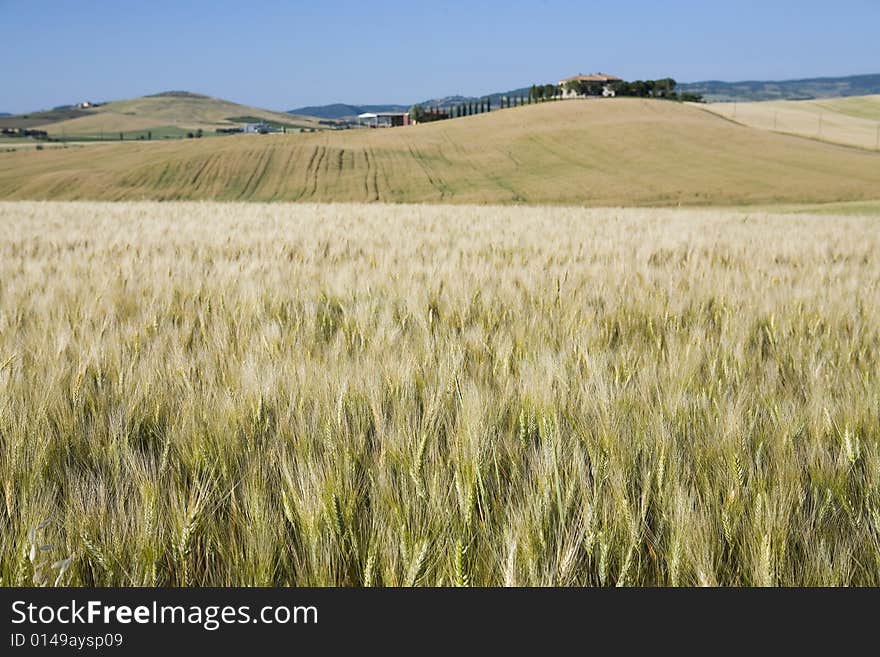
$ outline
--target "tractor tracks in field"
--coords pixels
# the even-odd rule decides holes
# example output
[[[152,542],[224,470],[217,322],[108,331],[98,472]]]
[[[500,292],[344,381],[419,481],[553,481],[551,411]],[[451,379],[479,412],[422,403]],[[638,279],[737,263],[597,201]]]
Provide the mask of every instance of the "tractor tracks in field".
[[[199,180],[207,168],[214,158],[209,156],[204,159],[201,164],[196,171],[190,181],[189,185],[197,187]]]
[[[322,165],[326,166],[325,160],[327,153],[327,149],[324,145],[317,147],[317,157],[313,159],[313,165],[311,169],[311,181],[309,193],[310,198],[314,198],[316,196],[320,180],[319,179]]]
[[[266,148],[259,156],[256,164],[247,180],[243,189],[240,195],[240,199],[247,199],[251,198],[258,192],[264,178],[271,165],[274,155],[274,148]]]
[[[319,174],[322,164],[326,158],[327,150],[325,146],[315,146],[311,153],[304,172],[304,176],[303,185],[299,193],[294,200],[299,200],[305,197],[314,198],[317,192],[319,181]]]
[[[451,189],[447,182],[434,172],[433,175],[426,161],[426,156],[408,140],[406,144],[411,156],[421,168],[425,176],[431,185],[440,192],[440,201],[445,199],[447,195],[451,195]]]
[[[465,164],[478,176],[508,193],[512,201],[516,203],[527,202],[527,197],[520,192],[514,185],[499,174],[493,172],[487,168],[476,165],[461,143],[451,138],[445,130],[442,134],[446,143],[448,143],[453,152],[459,156],[458,164]],[[520,162],[513,156],[512,149],[508,148],[501,153],[512,162],[515,172],[520,170]]]
[[[378,177],[378,163],[372,148],[365,147],[363,151],[366,165],[366,169],[364,177],[364,191],[366,199],[374,202],[379,200]]]

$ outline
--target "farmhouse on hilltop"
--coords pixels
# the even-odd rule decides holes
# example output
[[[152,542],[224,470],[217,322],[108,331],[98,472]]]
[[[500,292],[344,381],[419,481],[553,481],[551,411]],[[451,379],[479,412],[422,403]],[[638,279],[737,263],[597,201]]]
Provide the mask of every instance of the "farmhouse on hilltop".
[[[560,80],[558,84],[561,89],[563,98],[574,98],[583,97],[587,95],[582,89],[587,85],[601,85],[601,95],[604,97],[612,97],[616,95],[610,84],[617,82],[622,82],[621,78],[611,75],[600,73],[586,75],[580,74]]]

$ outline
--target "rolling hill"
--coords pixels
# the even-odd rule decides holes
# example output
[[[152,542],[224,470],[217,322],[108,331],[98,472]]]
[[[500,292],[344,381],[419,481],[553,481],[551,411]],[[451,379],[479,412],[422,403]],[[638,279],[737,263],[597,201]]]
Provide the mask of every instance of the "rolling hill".
[[[709,110],[739,123],[756,128],[803,136],[836,143],[876,150],[880,150],[880,95],[796,101],[771,101],[748,103],[713,103],[704,106]]]
[[[0,126],[39,128],[54,137],[85,138],[108,134],[153,131],[158,135],[180,136],[175,133],[201,129],[207,131],[253,121],[262,120],[293,128],[300,127],[317,128],[319,123],[312,117],[298,116],[261,109],[189,92],[173,91],[127,100],[112,101],[92,108],[61,108],[0,119]]]
[[[574,101],[540,104],[406,128],[260,136],[252,135],[158,143],[101,144],[91,147],[0,154],[0,199],[181,199],[569,204],[582,205],[678,205],[808,203],[872,200],[880,196],[880,154],[744,127],[694,106],[666,101],[621,98],[612,100]]]

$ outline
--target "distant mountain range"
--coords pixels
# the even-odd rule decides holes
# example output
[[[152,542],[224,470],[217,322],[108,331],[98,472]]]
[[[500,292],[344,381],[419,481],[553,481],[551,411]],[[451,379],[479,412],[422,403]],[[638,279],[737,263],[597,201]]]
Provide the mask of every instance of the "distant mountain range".
[[[396,105],[392,104],[380,105],[354,105],[339,103],[320,106],[309,106],[290,110],[286,113],[292,114],[317,117],[324,119],[342,119],[355,117],[363,113],[400,112],[408,110],[410,106]]]
[[[0,112],[0,117],[5,116],[12,116],[12,114],[5,112]]]
[[[777,81],[745,81],[729,82],[716,80],[685,83],[678,83],[679,91],[702,94],[707,101],[734,101],[791,100],[880,94],[880,74],[839,77],[813,78]],[[382,112],[407,111],[412,105],[389,104],[385,105],[354,105],[338,103],[329,105],[301,107],[288,111],[292,114],[312,116],[324,119],[349,119],[366,112]],[[503,92],[496,92],[479,97],[451,96],[426,100],[416,103],[428,107],[446,107],[489,97],[493,105],[499,105],[501,97],[520,97],[529,95],[530,86]]]
[[[880,94],[880,73],[842,77],[813,78],[778,81],[742,81],[736,82],[708,81],[679,84],[679,90],[701,94],[709,101],[721,101],[806,100],[810,99]]]

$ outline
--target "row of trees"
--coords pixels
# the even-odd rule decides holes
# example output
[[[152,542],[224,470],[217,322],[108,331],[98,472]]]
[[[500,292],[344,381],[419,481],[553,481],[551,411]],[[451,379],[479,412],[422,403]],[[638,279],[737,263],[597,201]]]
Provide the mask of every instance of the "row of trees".
[[[530,92],[529,96],[502,96],[498,98],[498,106],[493,106],[492,99],[488,97],[474,101],[459,104],[449,107],[427,108],[420,105],[414,105],[410,110],[410,116],[416,123],[423,123],[455,118],[490,112],[496,109],[502,109],[524,105],[551,99],[558,96],[558,87],[554,85],[543,85],[532,89],[544,89],[544,94]],[[555,95],[549,88],[556,90]]]
[[[410,116],[413,121],[417,123],[423,123],[484,113],[492,111],[491,100],[488,98],[462,103],[448,107],[425,108],[418,104],[413,106],[410,110]]]
[[[410,108],[410,119],[416,123],[424,123],[447,119],[451,117],[448,112],[440,110],[439,108],[425,108],[417,104]]]
[[[473,101],[456,105],[449,109],[450,118],[455,118],[489,112],[492,110],[490,98],[485,98],[477,101]]]
[[[500,108],[506,108],[515,107],[535,102],[539,102],[538,100],[533,98],[531,94],[528,96],[513,96],[509,97],[505,96],[500,98]]]

